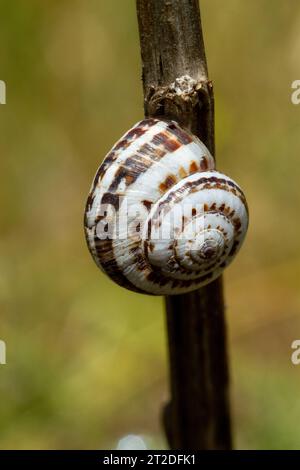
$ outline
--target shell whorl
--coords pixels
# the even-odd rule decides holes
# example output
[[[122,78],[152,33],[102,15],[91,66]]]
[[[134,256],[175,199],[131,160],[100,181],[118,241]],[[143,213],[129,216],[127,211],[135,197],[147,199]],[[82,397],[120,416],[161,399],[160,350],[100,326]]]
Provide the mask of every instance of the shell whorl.
[[[136,292],[158,295],[180,294],[194,290],[216,279],[235,256],[241,245],[246,233],[248,224],[248,211],[244,193],[233,180],[215,170],[214,160],[205,145],[196,137],[180,127],[176,122],[153,119],[145,119],[137,124],[120,139],[104,159],[95,176],[86,205],[85,218],[85,230],[88,246],[97,265],[118,284]]]

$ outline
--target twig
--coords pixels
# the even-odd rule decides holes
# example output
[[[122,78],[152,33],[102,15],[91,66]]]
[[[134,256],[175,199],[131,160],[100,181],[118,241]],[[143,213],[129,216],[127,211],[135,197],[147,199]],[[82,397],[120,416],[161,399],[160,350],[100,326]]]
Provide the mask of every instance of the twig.
[[[166,298],[167,322],[170,365],[171,401],[164,411],[164,425],[171,449],[185,448],[196,449],[231,449],[231,435],[228,382],[228,367],[222,282],[220,278],[209,285],[192,293]],[[145,116],[162,116],[177,120],[183,126],[188,128],[202,140],[214,156],[214,107],[212,83],[208,79],[198,0],[137,0],[137,6],[143,73]]]

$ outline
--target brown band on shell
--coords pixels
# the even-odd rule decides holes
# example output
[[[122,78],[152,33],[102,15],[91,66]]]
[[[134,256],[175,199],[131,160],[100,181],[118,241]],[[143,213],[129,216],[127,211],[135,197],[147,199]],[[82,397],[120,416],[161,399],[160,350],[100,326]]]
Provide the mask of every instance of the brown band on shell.
[[[111,191],[115,191],[118,187],[121,181],[128,175],[130,175],[130,179],[126,181],[126,186],[130,186],[156,162],[162,159],[167,154],[175,152],[181,145],[191,143],[193,138],[188,135],[184,138],[184,132],[179,129],[178,132],[178,140],[175,140],[173,134],[168,130],[179,126],[175,124],[169,124],[166,128],[153,136],[151,141],[144,143],[134,154],[129,156],[121,165],[114,176],[114,177],[109,189]],[[194,172],[199,169],[194,161],[195,167]],[[147,158],[151,154],[151,159]]]

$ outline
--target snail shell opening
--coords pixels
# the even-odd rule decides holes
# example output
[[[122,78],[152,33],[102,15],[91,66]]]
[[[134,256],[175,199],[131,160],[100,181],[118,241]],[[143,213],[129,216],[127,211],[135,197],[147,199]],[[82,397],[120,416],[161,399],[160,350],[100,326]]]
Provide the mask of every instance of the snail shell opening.
[[[172,295],[192,291],[216,279],[232,260],[240,248],[246,233],[248,224],[248,211],[245,197],[239,186],[230,178],[215,170],[213,158],[206,147],[197,137],[182,129],[176,122],[153,119],[146,119],[138,123],[119,140],[107,155],[97,171],[86,205],[85,218],[85,230],[88,246],[97,265],[112,279],[120,285],[134,291],[154,295]]]

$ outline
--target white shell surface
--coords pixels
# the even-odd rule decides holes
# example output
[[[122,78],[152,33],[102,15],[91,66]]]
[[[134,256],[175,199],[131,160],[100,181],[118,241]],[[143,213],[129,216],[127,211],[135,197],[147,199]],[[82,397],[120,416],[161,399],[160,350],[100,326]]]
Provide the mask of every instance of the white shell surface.
[[[85,221],[86,237],[90,251],[98,266],[117,283],[134,291],[157,295],[169,295],[189,292],[216,279],[238,252],[247,230],[248,222],[248,211],[244,195],[236,182],[214,170],[214,159],[200,140],[181,128],[176,122],[147,119],[137,124],[121,138],[108,154],[96,174],[86,206]]]

